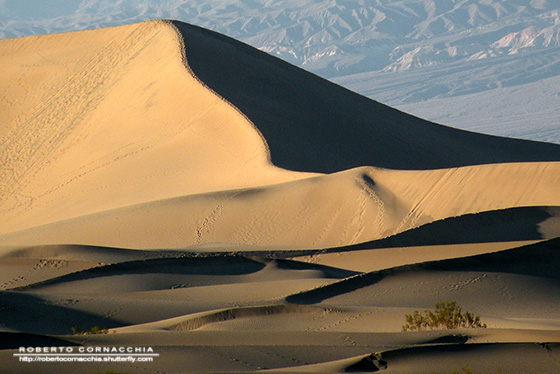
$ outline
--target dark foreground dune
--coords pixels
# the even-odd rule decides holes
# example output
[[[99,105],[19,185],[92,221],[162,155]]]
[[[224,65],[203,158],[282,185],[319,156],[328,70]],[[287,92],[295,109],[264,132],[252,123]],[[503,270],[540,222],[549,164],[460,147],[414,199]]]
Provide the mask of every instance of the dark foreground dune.
[[[557,268],[558,239],[534,245],[467,258],[436,261],[361,274],[287,260],[277,262],[254,256],[252,260],[222,253],[203,258],[192,258],[193,253],[175,251],[175,258],[124,261],[104,265],[3,292],[2,329],[18,332],[0,334],[1,354],[5,373],[20,373],[22,366],[12,358],[20,342],[25,346],[46,345],[56,347],[77,345],[96,346],[148,345],[161,355],[152,363],[88,364],[54,363],[30,364],[34,372],[53,373],[68,370],[78,373],[92,373],[110,370],[125,373],[139,373],[152,370],[177,373],[252,372],[271,369],[281,372],[372,372],[379,368],[392,372],[425,372],[448,373],[465,368],[477,373],[514,372],[555,372],[559,351],[556,342],[560,321],[557,294],[560,290]],[[484,329],[467,329],[400,333],[405,314],[417,309],[429,308],[441,300],[454,300],[464,307],[479,314],[488,327]],[[95,325],[110,329],[108,334],[88,335],[71,335],[71,327],[86,331]],[[0,266],[4,267],[8,261],[31,259],[35,251],[29,250],[2,258]],[[58,259],[64,258],[64,250],[59,248]],[[235,269],[223,265],[238,263]],[[76,255],[77,247],[67,251]]]

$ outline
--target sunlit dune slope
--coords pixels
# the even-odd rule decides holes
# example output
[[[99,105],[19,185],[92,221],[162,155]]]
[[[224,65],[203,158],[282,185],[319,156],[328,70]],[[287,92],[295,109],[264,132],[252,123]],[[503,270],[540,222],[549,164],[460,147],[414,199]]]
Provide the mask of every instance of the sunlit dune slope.
[[[240,112],[208,90],[185,68],[181,42],[174,27],[162,20],[117,28],[0,41],[0,164],[0,197],[1,233],[138,203],[188,194],[277,183],[304,177],[305,175],[285,171],[271,166],[266,145],[259,133]]]
[[[226,243],[250,246],[314,247],[319,248],[343,246],[382,238],[425,224],[450,217],[514,207],[547,206],[560,206],[560,163],[521,163],[517,164],[498,164],[426,171],[399,171],[366,167],[271,186],[184,196],[111,210],[17,232],[0,237],[0,245],[81,244],[145,249],[152,248],[183,248],[212,243]],[[549,208],[549,217],[537,228],[543,238],[558,237],[558,209]]]
[[[177,22],[155,21],[140,24],[100,30],[0,41],[0,67],[5,73],[0,78],[2,184],[0,188],[0,245],[80,244],[128,248],[185,248],[223,242],[238,245],[324,248],[349,245],[379,239],[431,222],[457,216],[518,207],[553,207],[549,218],[539,229],[543,239],[558,235],[556,206],[560,206],[560,163],[546,160],[560,160],[560,146],[486,136],[455,130],[420,120],[355,94],[226,37]],[[377,166],[430,170],[388,170]]]

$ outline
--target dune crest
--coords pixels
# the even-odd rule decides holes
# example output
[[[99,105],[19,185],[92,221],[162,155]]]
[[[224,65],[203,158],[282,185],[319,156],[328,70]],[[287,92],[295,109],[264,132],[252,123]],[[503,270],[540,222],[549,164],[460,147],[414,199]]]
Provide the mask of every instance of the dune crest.
[[[194,73],[207,85],[242,111],[259,129],[266,139],[271,151],[271,159],[276,166],[291,170],[331,173],[363,166],[408,170],[436,169],[495,163],[560,161],[560,145],[485,135],[451,128],[415,117],[355,93],[306,71],[224,35],[192,25],[174,21],[173,25],[179,30],[184,41],[186,56]]]
[[[399,171],[366,167],[275,185],[184,196],[135,205],[83,216],[4,235],[0,239],[0,245],[33,245],[76,244],[141,249],[160,248],[179,249],[214,243],[241,245],[253,247],[313,248],[339,247],[380,239],[445,218],[518,207],[560,206],[560,196],[556,188],[560,183],[560,163],[522,163],[516,164],[499,164],[424,171]],[[542,239],[555,237],[555,223],[558,219],[558,209],[549,209],[550,217],[539,226]]]
[[[135,25],[99,30],[0,41],[0,66],[10,73],[2,76],[4,111],[1,150],[4,182],[0,189],[0,245],[80,244],[142,249],[159,248],[181,248],[218,243],[239,245],[320,248],[350,245],[383,238],[427,223],[461,215],[517,207],[560,206],[558,162],[546,162],[479,165],[431,170],[399,171],[372,167],[390,156],[417,169],[419,165],[432,169],[442,164],[437,140],[449,144],[451,134],[462,147],[493,143],[493,157],[471,160],[466,153],[454,153],[443,159],[457,165],[484,160],[511,159],[511,148],[516,141],[466,133],[425,122],[372,101],[352,100],[353,94],[229,39],[176,22],[154,21]],[[335,166],[367,161],[357,168],[326,175],[280,169],[270,162],[276,158],[297,170],[315,170],[316,160]],[[524,142],[518,144],[530,160],[555,156],[543,151],[556,148],[552,145]],[[405,138],[386,135],[398,133],[401,126],[426,129],[426,138],[408,137],[400,147],[390,142]],[[309,97],[295,106],[291,101],[299,84],[322,94],[316,102]],[[365,109],[377,122],[370,126],[358,126],[351,116],[362,117]],[[404,155],[385,150],[382,156],[377,155],[379,140],[396,149],[411,147]],[[261,117],[264,104],[277,115],[273,124]],[[554,221],[541,224],[543,237],[552,237]],[[343,147],[307,152],[317,146],[326,147],[334,138]],[[266,68],[277,91],[271,91],[263,76]],[[299,133],[306,147],[283,136]],[[232,55],[231,64],[225,66],[224,50]],[[247,95],[252,95],[254,107],[248,106]],[[307,115],[312,115],[317,123],[309,125]],[[275,143],[272,156],[266,142]],[[358,141],[372,142],[370,147],[362,147]],[[233,84],[246,72],[237,89]],[[331,102],[329,118],[323,116]],[[342,100],[333,103],[333,93]],[[244,111],[227,102],[237,102]],[[346,137],[335,136],[342,130]],[[359,128],[367,132],[353,134]]]
[[[165,21],[155,21],[108,29],[0,41],[0,68],[4,72],[0,78],[0,115],[2,120],[0,154],[2,163],[0,193],[1,233],[129,205],[193,193],[265,185],[303,178],[308,174],[285,171],[271,166],[267,147],[258,131],[239,111],[205,87],[185,66],[183,45],[173,25]]]

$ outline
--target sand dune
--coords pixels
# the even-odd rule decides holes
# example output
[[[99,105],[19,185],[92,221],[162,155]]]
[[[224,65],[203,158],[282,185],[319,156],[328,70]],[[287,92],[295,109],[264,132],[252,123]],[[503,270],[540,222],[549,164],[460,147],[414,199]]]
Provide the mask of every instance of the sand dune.
[[[293,170],[329,173],[366,165],[397,169],[423,169],[446,168],[477,164],[537,161],[558,161],[560,157],[560,146],[556,145],[489,136],[449,128],[416,118],[354,93],[223,35],[188,24],[174,21],[184,40],[187,60],[194,73],[208,86],[238,108],[256,125],[267,140],[273,163],[277,166]]]
[[[184,248],[207,243],[226,243],[253,246],[270,246],[315,248],[344,246],[379,239],[438,220],[469,214],[516,207],[549,206],[560,206],[560,194],[557,187],[560,183],[560,163],[520,163],[487,165],[427,171],[396,171],[384,169],[362,168],[265,187],[185,196],[106,211],[0,236],[0,245],[34,245],[73,244],[143,249],[156,248]],[[559,233],[557,226],[543,223],[539,229],[543,238],[549,238]],[[557,210],[550,209],[549,221],[555,219]]]
[[[121,218],[108,212],[139,204],[179,205],[173,198],[204,195],[214,191],[236,191],[308,178],[314,174],[290,172],[270,165],[270,152],[281,159],[274,164],[297,170],[326,171],[312,165],[316,159],[340,170],[350,166],[397,166],[379,161],[381,157],[390,157],[410,168],[425,168],[502,161],[560,160],[560,146],[475,135],[424,122],[368,100],[365,108],[348,107],[348,102],[362,103],[353,94],[252,50],[250,60],[238,57],[247,47],[189,26],[158,21],[112,29],[1,41],[3,76],[4,113],[6,126],[2,128],[3,189],[1,234],[98,213],[115,220]],[[457,169],[429,172],[400,172],[375,169],[363,171],[379,186],[387,176],[391,194],[406,200],[401,212],[383,212],[383,221],[400,221],[409,214],[411,220],[420,219],[420,201],[433,204],[427,193],[447,202],[449,193],[464,197],[460,207],[451,211],[425,212],[436,219],[488,210],[533,205],[559,205],[554,188],[558,181],[555,163],[542,163]],[[250,109],[272,104],[266,115],[295,106],[284,101],[294,97],[294,86],[285,87],[272,97],[258,90],[283,86],[278,82],[242,88],[232,79],[243,74],[218,75],[230,71],[225,68],[213,68],[214,76],[206,69],[212,65],[200,60],[220,46],[231,55],[231,69],[238,69],[236,63],[252,63],[246,74],[260,74],[266,68],[270,77],[281,77],[334,97],[329,100],[317,98],[299,102],[304,108],[296,112],[321,124],[321,131],[299,119],[294,119],[267,135],[269,123],[263,123]],[[209,241],[274,245],[298,244],[276,224],[263,237],[286,236],[286,240],[253,238],[255,234],[245,234],[242,223],[238,233],[219,238],[199,238],[223,214],[219,197],[207,207],[195,206],[194,221],[179,233],[165,234],[155,228],[135,228],[134,233],[154,230],[147,234],[160,245],[137,238],[144,248],[181,247]],[[376,239],[384,233],[393,233],[416,224],[393,222],[374,229],[368,237],[325,239],[321,236],[328,223],[322,222],[301,245],[339,245]],[[141,248],[128,236],[120,241],[94,241],[77,233],[75,238],[30,241],[22,244],[82,244]],[[349,199],[351,214],[360,216],[364,198],[389,208],[384,198],[353,188],[356,197]],[[329,149],[312,151],[307,134],[296,137],[306,142],[305,150],[277,133],[294,136],[297,131],[313,131],[313,142]],[[477,193],[495,193],[505,188],[515,191],[502,194],[513,200],[499,204],[492,203],[493,196],[480,198]],[[339,202],[340,178],[334,177],[336,186],[324,186],[326,199]],[[328,104],[333,114],[329,121],[304,111],[307,107],[324,114],[329,112],[310,103]],[[366,109],[373,118],[359,124],[336,117],[340,112],[358,119]],[[447,150],[429,137],[437,137],[455,146],[470,147],[469,151]],[[255,99],[247,110],[235,100],[248,95]],[[418,144],[391,144],[397,134]],[[373,228],[354,223],[349,231],[359,233]],[[422,136],[403,133],[402,126],[424,132]],[[466,160],[471,155],[499,154],[486,159]],[[329,146],[334,138],[348,150]],[[333,127],[353,138],[348,139],[337,133],[329,133]],[[491,144],[492,152],[476,148],[485,143]],[[282,206],[284,197],[273,196],[274,203]],[[462,185],[478,186],[478,191],[471,192]],[[200,51],[200,43],[209,38],[207,48]],[[279,65],[283,70],[278,74],[269,64]],[[352,156],[342,167],[336,166],[339,161]],[[368,128],[369,134],[358,134],[355,130]],[[214,81],[228,83],[223,87],[214,87]],[[526,189],[536,201],[527,202]],[[283,114],[277,114],[277,123],[283,123]],[[394,153],[396,149],[407,150],[405,154]],[[456,139],[451,141],[447,138],[450,131]],[[278,151],[274,141],[284,144]],[[314,205],[310,210],[323,215]],[[255,198],[259,205],[271,205]],[[361,147],[358,141],[372,142]],[[368,156],[368,148],[378,153]],[[247,82],[260,78],[247,76]],[[306,162],[295,161],[305,155]],[[374,142],[384,141],[383,148]],[[335,204],[329,211],[338,212]],[[222,65],[222,59],[211,59]],[[338,104],[329,104],[337,97]],[[315,183],[302,181],[304,186]],[[287,204],[301,204],[299,200]]]
[[[179,22],[155,21],[118,28],[0,41],[0,174],[0,359],[4,373],[21,373],[22,364],[33,372],[213,373],[218,372],[437,372],[553,372],[557,369],[560,322],[558,256],[560,225],[560,146],[457,131],[418,119],[355,94],[226,37]],[[84,363],[20,363],[14,356],[19,346],[150,346],[161,355],[152,362]],[[455,301],[481,318],[488,328],[402,332],[406,313],[433,308],[438,301]]]
[[[212,305],[226,306],[229,302],[216,287],[189,295],[184,288],[147,293],[132,291],[109,295],[101,289],[113,281],[109,276],[95,277],[96,282],[54,293],[43,286],[3,294],[3,304],[12,308],[25,305],[26,311],[17,322],[3,311],[3,325],[22,331],[67,334],[71,325],[86,329],[96,324],[116,328],[106,335],[73,336],[69,335],[57,337],[73,344],[121,346],[149,342],[161,356],[157,363],[146,366],[122,365],[86,366],[98,370],[120,370],[124,372],[141,372],[142,368],[165,368],[171,372],[254,372],[265,368],[282,372],[340,372],[378,351],[388,370],[405,371],[439,362],[435,372],[448,373],[466,366],[483,373],[512,368],[508,362],[522,355],[530,355],[531,361],[517,362],[522,371],[530,372],[533,367],[553,370],[556,349],[554,344],[538,347],[536,343],[555,341],[560,327],[557,299],[557,261],[551,261],[558,248],[555,240],[502,252],[461,259],[440,261],[385,270],[379,281],[366,274],[359,289],[351,285],[353,277],[338,281],[337,292],[317,300],[303,292],[298,304],[287,304],[269,292],[274,289],[289,291],[287,284],[277,280],[273,286],[264,278],[248,278],[244,275],[237,275],[239,286],[234,289],[224,284],[228,293],[237,292],[232,299],[239,305],[213,310]],[[490,328],[481,330],[433,331],[410,333],[399,332],[406,312],[429,307],[435,300],[452,298],[470,310],[479,313]],[[243,272],[243,267],[200,266],[206,262],[231,262],[229,258],[181,259],[181,251],[175,251],[177,264],[182,264],[185,273],[213,271],[205,279],[210,285],[215,277],[232,277],[231,271]],[[301,283],[310,269],[285,267],[274,270],[287,274],[270,274],[271,279],[298,277],[301,288],[318,289],[311,283]],[[71,367],[81,371],[78,365],[64,364],[39,365],[35,366],[48,373],[57,369]],[[90,275],[117,273],[116,265],[105,265]],[[136,268],[141,264],[133,261],[130,265],[122,262],[121,269]],[[146,264],[143,271],[160,269],[164,275],[167,269]],[[241,296],[248,288],[254,296],[252,302]],[[13,350],[1,350],[0,356],[9,360]],[[137,284],[133,273],[122,283]],[[33,315],[44,311],[40,326]],[[493,354],[496,360],[479,361]],[[17,372],[17,366],[9,365],[9,372]],[[261,286],[269,290],[268,295],[259,290]],[[55,320],[56,315],[64,315],[65,319]],[[43,335],[38,335],[35,341],[39,344]],[[203,307],[197,313],[195,303]]]
[[[2,78],[0,82],[2,99],[2,160],[1,209],[3,220],[1,229],[3,233],[72,217],[139,203],[189,194],[270,184],[302,178],[307,175],[280,170],[270,165],[267,147],[257,130],[240,112],[208,90],[184,67],[180,41],[173,27],[166,23],[158,21],[111,29],[0,41]]]

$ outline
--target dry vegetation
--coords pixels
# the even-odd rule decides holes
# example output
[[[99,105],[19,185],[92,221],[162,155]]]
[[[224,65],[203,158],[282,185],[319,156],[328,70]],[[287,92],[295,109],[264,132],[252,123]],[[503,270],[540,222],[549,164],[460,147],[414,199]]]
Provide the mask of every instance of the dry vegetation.
[[[72,327],[71,330],[73,335],[89,335],[102,334],[106,334],[110,331],[107,329],[103,329],[98,326],[95,326],[88,330],[79,330],[75,327]]]
[[[457,305],[456,302],[440,302],[435,305],[435,312],[426,309],[423,314],[419,311],[415,311],[411,314],[405,315],[406,323],[402,328],[403,331],[410,331],[432,329],[446,329],[469,328],[486,328],[486,324],[481,323],[480,316],[474,314],[470,312],[462,312],[462,308]]]

